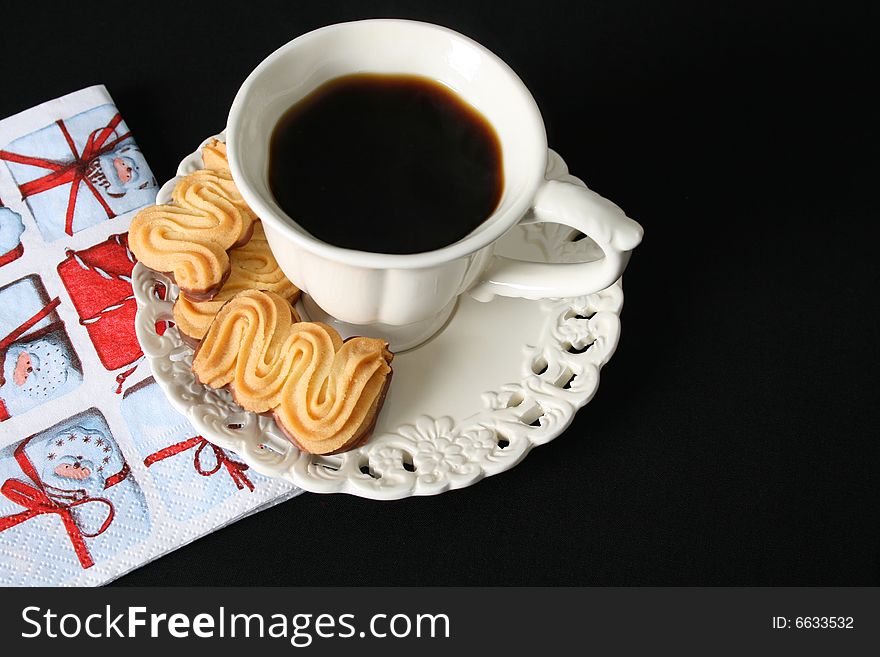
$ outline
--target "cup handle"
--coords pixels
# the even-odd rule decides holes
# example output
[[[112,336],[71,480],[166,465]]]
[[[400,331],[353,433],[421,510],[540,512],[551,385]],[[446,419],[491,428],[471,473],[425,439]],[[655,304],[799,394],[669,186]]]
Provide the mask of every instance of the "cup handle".
[[[469,290],[469,294],[479,301],[489,301],[495,296],[518,297],[528,299],[576,297],[597,292],[613,284],[622,274],[628,262],[631,252],[642,240],[643,230],[639,224],[625,215],[620,207],[592,191],[572,176],[564,176],[567,180],[555,179],[545,180],[537,192],[532,210],[521,223],[551,222],[570,226],[591,238],[603,251],[604,257],[596,261],[583,263],[538,263],[519,260],[496,255],[481,281]]]

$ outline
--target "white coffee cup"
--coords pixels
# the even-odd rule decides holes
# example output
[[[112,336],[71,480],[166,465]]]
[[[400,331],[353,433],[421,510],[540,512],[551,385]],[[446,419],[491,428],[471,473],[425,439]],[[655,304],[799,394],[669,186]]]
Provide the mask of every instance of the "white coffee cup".
[[[403,20],[367,20],[328,26],[300,36],[269,55],[247,78],[235,97],[228,119],[227,140],[231,172],[246,201],[263,221],[269,244],[284,273],[302,290],[309,319],[334,322],[343,333],[386,337],[395,351],[410,348],[432,336],[446,322],[459,295],[465,292],[484,302],[498,295],[532,299],[578,296],[602,290],[620,278],[633,248],[641,241],[642,228],[614,204],[582,186],[544,178],[549,153],[543,121],[534,99],[516,74],[494,54],[467,37],[437,25]],[[269,140],[277,121],[288,108],[328,80],[350,73],[395,73],[421,75],[446,85],[485,116],[497,132],[502,147],[504,190],[496,211],[464,239],[434,251],[403,255],[366,252],[342,248],[315,239],[278,206],[268,185]],[[590,263],[547,264],[520,261],[494,255],[496,241],[525,218],[568,225],[592,238],[604,252],[604,258]]]

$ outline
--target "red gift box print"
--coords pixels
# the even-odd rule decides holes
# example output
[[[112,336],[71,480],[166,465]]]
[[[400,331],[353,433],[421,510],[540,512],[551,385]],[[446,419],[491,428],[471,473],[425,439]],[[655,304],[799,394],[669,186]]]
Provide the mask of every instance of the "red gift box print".
[[[100,243],[80,251],[68,250],[66,259],[58,265],[57,271],[80,318],[80,323],[85,326],[101,362],[107,370],[115,370],[133,364],[142,354],[135,332],[134,323],[136,307],[131,281],[131,272],[136,261],[127,244],[127,234],[113,236]]]
[[[0,151],[0,160],[5,161],[45,240],[54,241],[101,222],[154,202],[157,183],[120,115],[112,104],[105,104],[52,124],[13,141]]]
[[[0,581],[13,584],[27,583],[54,586],[127,550],[150,535],[150,521],[146,501],[103,415],[96,408],[91,408],[38,433],[0,450],[0,549],[5,557],[0,562]]]
[[[4,531],[43,514],[54,514],[59,517],[80,563],[83,568],[93,567],[94,563],[84,538],[94,538],[104,533],[109,527],[115,515],[113,503],[102,497],[91,497],[85,489],[75,488],[68,490],[49,485],[43,481],[25,451],[29,440],[25,440],[14,449],[13,457],[21,470],[23,478],[7,479],[0,487],[0,493],[15,504],[24,507],[24,511],[0,519],[0,531]],[[76,507],[94,503],[103,506],[103,520],[94,531],[88,532],[81,527],[74,514]],[[90,467],[82,465],[77,456],[72,462],[58,465],[53,472],[54,476],[76,479],[83,475],[90,476]],[[128,473],[127,469],[114,475],[115,480],[123,480]],[[62,443],[67,443],[62,437]]]
[[[38,275],[30,275],[0,288],[0,390],[0,422],[66,394],[82,383],[82,370],[80,361],[66,333],[63,323],[56,312],[61,299],[50,299]]]

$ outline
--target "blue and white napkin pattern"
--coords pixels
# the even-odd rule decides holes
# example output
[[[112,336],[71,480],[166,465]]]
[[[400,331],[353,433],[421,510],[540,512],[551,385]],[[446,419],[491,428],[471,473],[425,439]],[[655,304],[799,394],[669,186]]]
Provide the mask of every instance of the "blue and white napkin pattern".
[[[134,260],[124,235],[136,210],[153,202],[158,186],[145,158],[105,88],[96,85],[0,121],[0,585],[96,585],[105,583],[207,533],[301,492],[288,483],[256,474],[235,455],[203,440],[165,398],[132,340],[134,300],[126,286]],[[117,340],[107,340],[108,331],[118,332],[119,370],[107,370],[108,355]],[[84,295],[101,301],[97,312],[81,317]],[[59,274],[59,265],[73,261],[78,267],[66,269],[66,281]]]

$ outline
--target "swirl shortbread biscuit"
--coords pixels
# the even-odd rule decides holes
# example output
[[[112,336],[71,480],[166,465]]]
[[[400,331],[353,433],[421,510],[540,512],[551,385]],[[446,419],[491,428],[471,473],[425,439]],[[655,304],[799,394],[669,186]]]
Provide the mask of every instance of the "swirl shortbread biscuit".
[[[230,275],[214,298],[207,301],[194,301],[182,295],[178,297],[173,309],[175,323],[183,335],[197,341],[203,338],[216,314],[227,301],[243,290],[254,289],[274,292],[292,304],[296,302],[300,294],[299,289],[285,277],[270,250],[261,222],[257,221],[254,225],[253,236],[247,244],[230,250]]]
[[[226,144],[216,139],[215,138],[202,147],[203,168],[217,170],[229,170],[229,167],[227,155]]]
[[[390,365],[393,356],[384,340],[358,337],[343,341],[335,330],[325,324],[297,321],[292,308],[286,300],[274,293],[252,290],[239,293],[220,310],[198,348],[193,361],[193,371],[201,382],[215,388],[229,386],[237,402],[251,412],[272,412],[278,424],[296,445],[305,451],[316,454],[332,454],[354,447],[368,437],[382,404],[392,373]]]
[[[136,257],[148,267],[172,275],[183,294],[194,300],[208,300],[217,293],[230,272],[228,250],[246,243],[250,238],[256,217],[242,198],[227,168],[199,170],[182,178],[173,189],[172,204],[151,206],[139,212],[132,222],[129,232],[129,244]],[[214,142],[205,148],[206,162],[219,168],[225,161]]]

